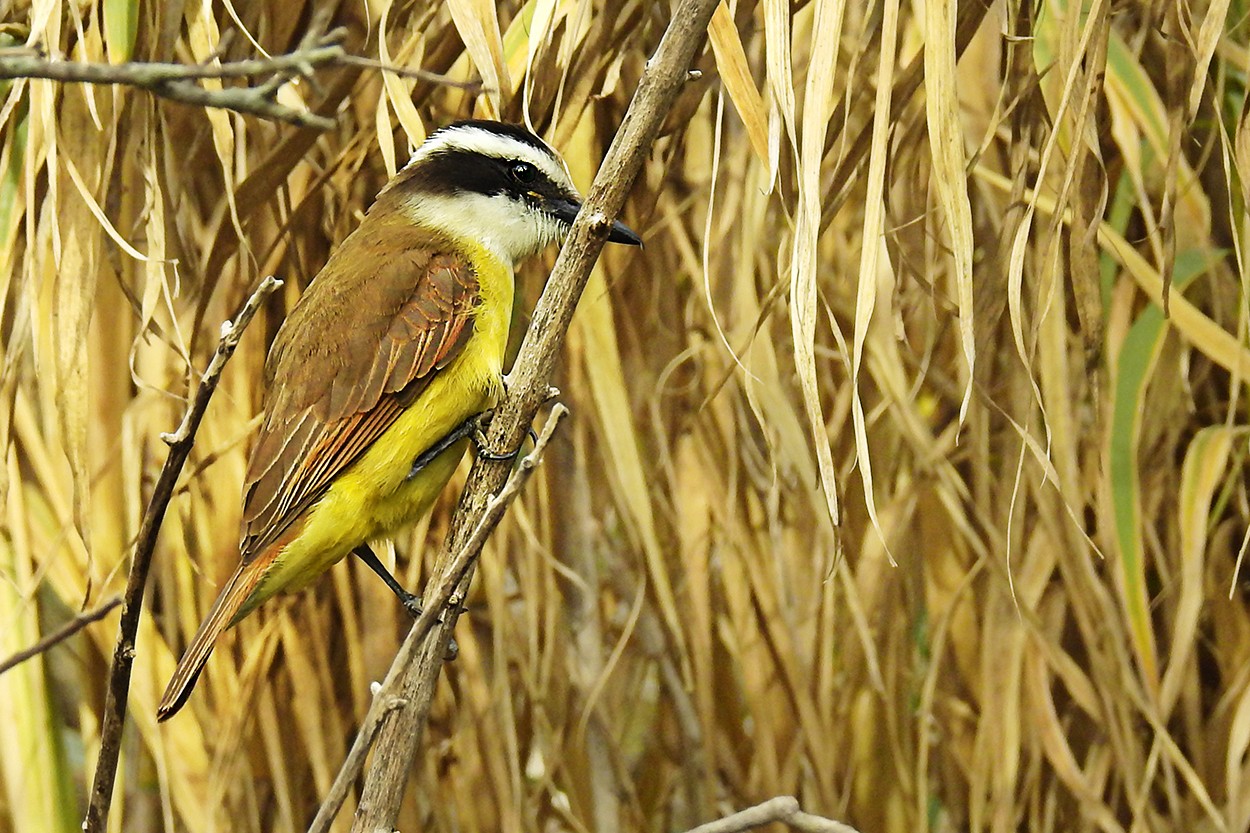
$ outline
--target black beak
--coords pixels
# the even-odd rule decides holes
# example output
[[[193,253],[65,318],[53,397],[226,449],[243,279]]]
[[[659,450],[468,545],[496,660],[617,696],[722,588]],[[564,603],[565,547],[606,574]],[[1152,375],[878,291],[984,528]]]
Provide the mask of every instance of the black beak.
[[[561,221],[571,225],[575,219],[581,208],[581,204],[573,200],[556,198],[548,201],[547,206],[548,211]],[[614,221],[607,238],[609,242],[638,246],[642,246],[642,238],[627,226],[619,221]]]
[[[640,236],[627,226],[618,220],[614,222],[607,238],[609,242],[612,242],[641,247],[643,242]]]

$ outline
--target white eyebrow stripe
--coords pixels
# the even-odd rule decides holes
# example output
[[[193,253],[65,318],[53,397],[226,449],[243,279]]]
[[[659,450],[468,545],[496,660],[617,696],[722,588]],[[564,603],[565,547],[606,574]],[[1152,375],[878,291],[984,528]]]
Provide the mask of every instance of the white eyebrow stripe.
[[[419,162],[441,152],[456,150],[472,152],[500,159],[516,159],[532,164],[554,182],[576,192],[564,162],[552,153],[546,152],[522,141],[475,126],[459,126],[440,130],[427,139],[413,154],[406,167],[410,167]]]

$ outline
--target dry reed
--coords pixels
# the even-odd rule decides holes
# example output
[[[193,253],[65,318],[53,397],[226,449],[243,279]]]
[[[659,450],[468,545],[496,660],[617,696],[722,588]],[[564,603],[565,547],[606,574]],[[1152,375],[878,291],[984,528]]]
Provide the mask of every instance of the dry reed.
[[[487,545],[399,825],[404,831],[678,831],[779,794],[866,831],[1242,831],[1250,829],[1250,600],[1240,568],[1250,524],[1250,284],[1245,241],[1250,129],[1244,122],[1250,39],[1247,2],[879,2],[739,0],[721,6],[704,53],[625,211],[647,248],[606,252],[577,313],[557,384],[572,412],[511,515]],[[266,605],[218,649],[187,712],[157,728],[154,704],[179,652],[237,557],[239,493],[267,342],[302,288],[418,139],[439,124],[473,114],[528,121],[564,153],[579,184],[587,186],[665,24],[669,4],[631,0],[177,3],[0,2],[0,46],[34,44],[73,60],[206,62],[293,50],[319,12],[348,27],[349,51],[485,84],[481,93],[351,65],[280,89],[279,102],[336,115],[327,133],[165,102],[132,90],[22,81],[0,85],[0,508],[0,659],[117,594],[164,444],[225,319],[265,273],[288,281],[247,332],[212,404],[163,528],[138,646],[112,830],[305,830],[409,621],[385,588],[357,564],[339,565],[307,594]],[[0,678],[0,831],[76,831],[95,751],[116,613]],[[443,506],[395,545],[401,581],[418,588],[448,519]],[[555,253],[520,276],[519,332]]]

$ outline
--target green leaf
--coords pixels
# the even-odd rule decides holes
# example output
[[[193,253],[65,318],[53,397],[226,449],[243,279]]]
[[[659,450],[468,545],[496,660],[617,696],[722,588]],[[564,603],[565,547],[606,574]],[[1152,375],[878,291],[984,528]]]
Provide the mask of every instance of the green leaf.
[[[1141,531],[1141,503],[1138,457],[1142,420],[1149,411],[1146,393],[1168,331],[1162,310],[1151,303],[1129,329],[1116,359],[1115,386],[1109,450],[1109,474],[1123,599],[1136,651],[1147,679],[1157,684],[1157,670],[1144,569],[1144,549]],[[1213,253],[1188,249],[1176,257],[1173,286],[1179,291],[1204,271]]]
[[[138,24],[139,0],[104,0],[103,9],[104,33],[109,61],[115,64],[131,60],[136,40]]]

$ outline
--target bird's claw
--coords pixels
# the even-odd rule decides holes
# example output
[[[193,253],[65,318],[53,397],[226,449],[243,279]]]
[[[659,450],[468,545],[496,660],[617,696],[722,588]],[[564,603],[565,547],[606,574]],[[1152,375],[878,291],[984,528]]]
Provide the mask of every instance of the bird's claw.
[[[421,597],[411,594],[405,594],[401,599],[402,605],[412,618],[415,619],[419,617],[423,611]]]
[[[516,458],[520,451],[519,447],[509,452],[498,452],[491,449],[486,436],[486,432],[495,414],[494,409],[489,409],[479,414],[476,420],[476,427],[473,436],[477,456],[481,459],[493,462],[505,462]]]
[[[499,452],[492,449],[486,436],[486,432],[495,414],[494,409],[488,409],[467,419],[415,459],[406,478],[411,480],[441,454],[464,437],[469,437],[473,443],[478,457],[491,462],[505,462],[515,459],[521,451],[521,446],[509,452]],[[531,442],[537,442],[537,435],[531,427],[527,432]],[[558,395],[559,391],[554,388],[549,388],[548,393]]]
[[[401,602],[404,608],[414,620],[418,619],[423,611],[421,598],[419,596],[405,592],[401,598]],[[444,660],[448,662],[453,661],[458,657],[459,649],[454,636],[451,636],[444,654]]]

